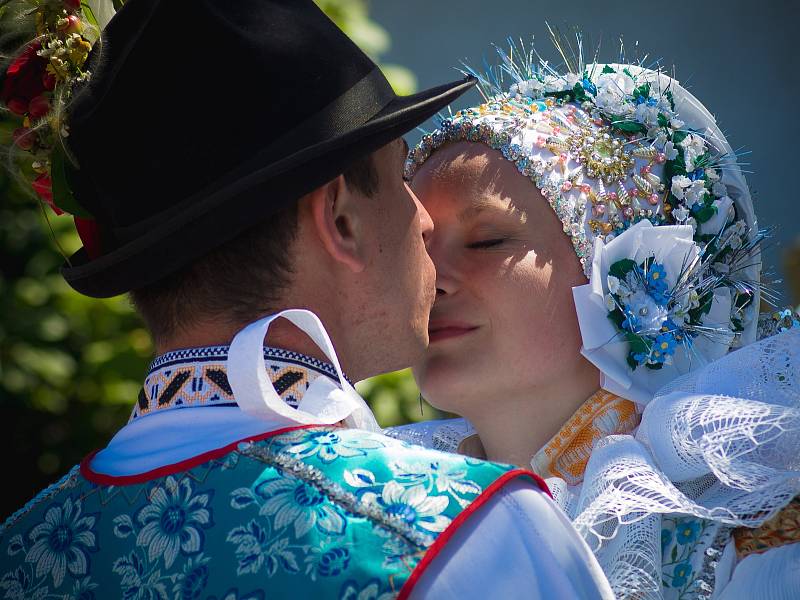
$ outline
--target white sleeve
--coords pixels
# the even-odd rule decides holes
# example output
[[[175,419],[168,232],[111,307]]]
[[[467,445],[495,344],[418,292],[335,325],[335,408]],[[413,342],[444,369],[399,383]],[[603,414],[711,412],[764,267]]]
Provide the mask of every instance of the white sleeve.
[[[749,555],[737,564],[730,580],[715,597],[719,600],[789,600],[796,599],[800,593],[800,543],[793,543],[771,549],[763,553]]]
[[[530,483],[517,479],[500,490],[463,523],[421,576],[410,597],[414,599],[427,598],[454,598],[465,599],[508,598],[541,599],[564,598],[587,599],[613,599],[613,594],[603,572],[589,548],[579,536],[561,510],[542,492],[531,487]]]

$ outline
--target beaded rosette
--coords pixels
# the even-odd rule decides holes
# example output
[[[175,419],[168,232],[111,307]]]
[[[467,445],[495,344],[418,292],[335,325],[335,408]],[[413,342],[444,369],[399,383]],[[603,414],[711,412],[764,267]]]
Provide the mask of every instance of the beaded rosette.
[[[479,77],[485,102],[447,117],[410,152],[404,170],[409,181],[436,148],[457,141],[481,142],[498,151],[534,183],[559,218],[591,283],[573,289],[583,338],[583,353],[602,370],[604,388],[624,397],[645,403],[664,382],[726,353],[731,347],[754,341],[760,292],[760,244],[764,233],[757,230],[750,194],[734,153],[709,112],[675,80],[662,73],[636,65],[590,63],[563,75],[554,71],[545,61],[518,63],[502,52],[500,70]]]

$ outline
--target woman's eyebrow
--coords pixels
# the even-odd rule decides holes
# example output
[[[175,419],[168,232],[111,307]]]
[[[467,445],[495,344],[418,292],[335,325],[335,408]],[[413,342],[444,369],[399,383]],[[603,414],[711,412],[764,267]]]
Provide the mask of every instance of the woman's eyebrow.
[[[496,211],[500,208],[494,201],[487,199],[480,199],[473,202],[458,213],[457,218],[458,222],[464,222],[473,219],[486,210],[492,210]]]

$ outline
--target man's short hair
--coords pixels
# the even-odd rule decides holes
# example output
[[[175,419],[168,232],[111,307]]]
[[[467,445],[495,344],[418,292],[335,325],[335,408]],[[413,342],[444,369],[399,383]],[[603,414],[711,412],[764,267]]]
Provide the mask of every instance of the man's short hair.
[[[166,342],[182,331],[188,331],[197,320],[210,320],[237,326],[242,326],[276,309],[293,273],[292,247],[297,231],[297,204],[293,202],[290,206],[276,213],[182,269],[148,286],[132,291],[130,297],[156,342]],[[347,184],[366,196],[374,196],[379,184],[378,173],[370,154],[350,166],[343,174]]]

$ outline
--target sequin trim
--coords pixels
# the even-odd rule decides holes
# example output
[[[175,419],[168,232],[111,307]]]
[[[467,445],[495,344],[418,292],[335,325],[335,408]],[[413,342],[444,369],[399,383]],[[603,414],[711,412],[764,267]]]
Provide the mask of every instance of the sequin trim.
[[[410,545],[422,550],[427,549],[435,539],[416,530],[410,526],[400,517],[388,514],[376,504],[362,501],[326,476],[322,471],[301,461],[273,451],[263,444],[244,442],[238,445],[237,451],[241,454],[258,460],[275,467],[300,479],[314,487],[351,513],[370,520],[402,538]]]

